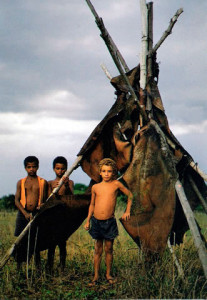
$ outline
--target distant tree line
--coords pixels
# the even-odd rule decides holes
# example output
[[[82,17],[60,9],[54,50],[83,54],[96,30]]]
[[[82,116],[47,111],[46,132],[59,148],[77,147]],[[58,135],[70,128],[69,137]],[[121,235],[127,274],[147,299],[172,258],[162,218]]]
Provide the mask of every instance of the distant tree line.
[[[0,198],[0,210],[14,210],[16,209],[15,202],[15,196],[14,194],[10,194],[7,196],[5,195]],[[76,183],[74,186],[74,194],[83,194],[86,190],[88,186],[87,186],[84,184],[80,183]],[[126,196],[120,194],[118,198],[118,203],[119,205],[124,202],[125,203],[127,199]],[[196,209],[196,211],[204,212],[202,205],[199,205]]]
[[[15,195],[13,194],[8,194],[10,195],[5,195],[0,198],[0,210],[14,210],[16,209],[15,202]],[[76,183],[74,186],[74,194],[80,194],[84,193],[87,188],[87,186],[83,184],[79,183]]]
[[[7,197],[6,195],[0,198],[0,210],[12,210],[16,209],[15,202],[15,195],[13,194],[9,194]]]

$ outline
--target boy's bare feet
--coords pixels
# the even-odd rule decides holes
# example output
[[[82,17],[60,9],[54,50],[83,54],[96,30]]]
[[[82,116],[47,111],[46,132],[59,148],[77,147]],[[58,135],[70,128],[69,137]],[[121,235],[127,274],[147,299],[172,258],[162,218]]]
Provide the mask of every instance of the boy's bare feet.
[[[98,284],[98,280],[94,280],[94,279],[87,285],[90,287],[96,286]]]
[[[110,285],[111,283],[111,285],[116,283],[117,281],[117,279],[112,277],[113,276],[108,276],[110,277],[106,277],[107,280]]]

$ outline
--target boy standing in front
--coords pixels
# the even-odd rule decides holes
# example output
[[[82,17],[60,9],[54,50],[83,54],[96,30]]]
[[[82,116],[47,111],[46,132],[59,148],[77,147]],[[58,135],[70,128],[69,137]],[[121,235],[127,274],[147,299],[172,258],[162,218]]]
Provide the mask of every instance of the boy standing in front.
[[[68,165],[66,158],[62,156],[59,156],[54,159],[53,164],[53,169],[56,175],[55,179],[48,182],[48,195],[52,194],[53,189],[57,187],[61,178],[62,178],[67,169],[67,165]],[[73,195],[74,186],[74,182],[67,177],[64,178],[64,183],[61,187],[58,192],[58,195]],[[60,252],[60,263],[61,271],[63,271],[65,266],[66,257],[67,253],[66,248],[66,241],[62,241],[62,242],[58,244]],[[48,264],[49,272],[52,273],[53,271],[54,258],[56,245],[53,245],[55,246],[49,248],[48,251]]]
[[[106,272],[106,278],[111,285],[117,281],[111,276],[111,270],[113,259],[113,245],[115,237],[118,235],[118,230],[116,220],[114,216],[115,209],[116,205],[117,195],[119,190],[124,193],[128,197],[126,210],[122,217],[126,221],[130,219],[130,213],[132,202],[133,197],[131,192],[121,183],[115,179],[117,174],[117,169],[116,164],[111,158],[106,158],[101,160],[99,164],[100,174],[102,178],[102,182],[97,184],[93,185],[91,192],[91,202],[89,208],[87,220],[84,228],[88,230],[93,239],[95,239],[94,270],[94,277],[90,285],[92,286],[97,284],[98,279],[102,253],[103,251],[103,243],[105,242],[104,248],[105,252]],[[90,219],[91,221],[91,230],[90,227]]]
[[[37,171],[39,167],[39,161],[37,157],[33,156],[27,156],[24,161],[24,166],[27,173],[27,176],[17,182],[17,188],[15,196],[15,205],[17,206],[18,210],[16,221],[15,236],[19,236],[19,235],[23,230],[29,222],[38,211],[43,203],[47,198],[47,181],[37,175]],[[38,253],[36,256],[36,263],[39,264],[40,257]]]

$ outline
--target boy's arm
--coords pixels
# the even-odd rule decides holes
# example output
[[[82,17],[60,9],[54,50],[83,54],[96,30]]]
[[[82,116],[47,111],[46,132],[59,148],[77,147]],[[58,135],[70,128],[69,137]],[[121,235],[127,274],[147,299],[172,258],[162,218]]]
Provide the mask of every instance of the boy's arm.
[[[95,205],[95,194],[94,187],[92,187],[91,194],[91,201],[88,212],[87,220],[85,225],[84,226],[85,229],[88,230],[89,230],[90,226],[90,220],[93,214]]]
[[[48,181],[48,198],[52,192],[52,181]]]
[[[28,221],[32,219],[32,214],[28,213],[21,204],[20,202],[21,196],[21,181],[20,179],[17,183],[17,187],[15,195],[15,204],[16,206],[19,210],[25,217]]]
[[[69,187],[73,195],[74,191],[74,182],[71,180],[69,180]]]
[[[47,199],[48,197],[48,182],[45,180],[44,179],[43,193],[40,205],[39,204],[36,208],[38,211],[43,205]]]
[[[74,183],[73,181],[68,178],[70,177],[65,177],[64,174],[62,178],[65,186],[66,191],[65,192],[66,196],[68,194],[70,194],[70,191],[73,195],[74,191]]]
[[[49,185],[48,187],[48,183],[45,179],[44,183],[43,192],[43,204],[45,202],[48,197],[48,191]]]
[[[122,183],[118,181],[119,185],[119,187],[120,191],[124,193],[128,198],[127,199],[127,204],[125,212],[122,216],[121,219],[127,220],[126,221],[130,219],[130,213],[132,204],[133,196],[133,195],[130,190],[125,187]]]

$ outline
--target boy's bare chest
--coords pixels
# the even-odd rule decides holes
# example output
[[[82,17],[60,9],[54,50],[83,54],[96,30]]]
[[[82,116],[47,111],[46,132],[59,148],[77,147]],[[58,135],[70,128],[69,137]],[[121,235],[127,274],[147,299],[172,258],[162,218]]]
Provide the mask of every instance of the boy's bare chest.
[[[116,187],[117,186],[111,185],[112,186],[108,185],[109,186],[102,185],[104,186],[99,186],[96,190],[95,192],[97,197],[105,198],[112,197],[112,198],[116,197],[118,191]]]
[[[29,180],[27,179],[24,186],[26,191],[28,192],[26,193],[38,193],[39,191],[39,186],[38,179],[34,179],[30,180],[29,178]]]

